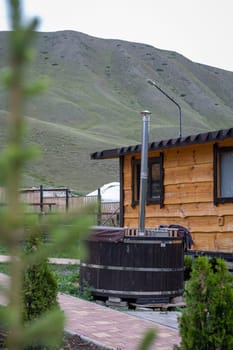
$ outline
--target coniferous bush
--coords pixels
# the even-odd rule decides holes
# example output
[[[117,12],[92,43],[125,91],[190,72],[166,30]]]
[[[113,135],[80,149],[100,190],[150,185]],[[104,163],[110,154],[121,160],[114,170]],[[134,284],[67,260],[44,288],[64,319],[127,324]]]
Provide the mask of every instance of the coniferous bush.
[[[185,255],[184,258],[184,281],[188,281],[189,280],[191,275],[193,262],[193,258],[191,256],[187,255]]]
[[[210,260],[206,257],[200,257],[196,259],[190,279],[186,284],[186,308],[183,312],[179,322],[181,339],[182,337],[181,345],[179,349],[184,350],[233,350],[233,277],[228,270],[226,263],[221,259]]]
[[[37,318],[46,312],[54,308],[59,308],[57,300],[58,286],[57,281],[54,274],[49,267],[48,260],[47,258],[43,258],[35,264],[27,266],[24,272],[23,287],[24,311],[24,320],[29,321]],[[27,240],[25,250],[25,254],[30,254],[39,249],[43,242],[40,236],[33,235]]]

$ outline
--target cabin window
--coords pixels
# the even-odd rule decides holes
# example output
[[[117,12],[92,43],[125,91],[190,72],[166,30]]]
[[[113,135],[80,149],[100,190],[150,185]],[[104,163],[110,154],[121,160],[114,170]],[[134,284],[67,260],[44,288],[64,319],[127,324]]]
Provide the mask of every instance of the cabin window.
[[[215,204],[229,202],[233,202],[233,147],[224,147],[220,148],[215,144],[214,153],[214,196]]]
[[[147,198],[147,204],[160,204],[161,208],[163,205],[163,157],[162,152],[159,157],[148,158],[148,175]],[[139,203],[140,189],[140,174],[141,160],[132,158],[132,205],[133,207]]]

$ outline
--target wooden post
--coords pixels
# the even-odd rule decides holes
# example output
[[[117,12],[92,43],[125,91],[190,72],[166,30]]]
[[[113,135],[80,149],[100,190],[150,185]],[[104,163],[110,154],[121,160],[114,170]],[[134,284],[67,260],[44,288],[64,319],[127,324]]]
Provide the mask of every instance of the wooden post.
[[[43,214],[43,185],[40,185],[40,213]]]
[[[100,188],[98,188],[98,192],[97,203],[97,225],[100,226],[101,224],[101,193]]]
[[[66,191],[66,211],[68,211],[69,205],[69,191],[66,187],[65,193]]]

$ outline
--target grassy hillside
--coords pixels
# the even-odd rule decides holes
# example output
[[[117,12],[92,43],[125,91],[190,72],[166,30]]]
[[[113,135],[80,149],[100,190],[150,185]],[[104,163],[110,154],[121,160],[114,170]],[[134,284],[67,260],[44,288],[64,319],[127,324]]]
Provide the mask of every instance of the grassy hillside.
[[[150,135],[151,141],[179,136],[179,116],[177,107],[156,89],[147,83],[147,79],[152,79],[182,106],[182,122],[183,135],[233,126],[233,73],[215,68],[193,63],[177,53],[157,49],[152,46],[117,40],[98,39],[78,32],[64,31],[52,33],[37,33],[37,55],[28,73],[28,79],[44,78],[49,80],[49,88],[45,93],[29,101],[25,109],[30,131],[27,141],[39,144],[42,150],[42,156],[25,170],[24,182],[26,186],[37,186],[41,184],[56,186],[66,186],[82,193],[88,192],[107,182],[118,180],[118,161],[90,161],[90,153],[97,150],[140,143],[141,135],[141,125],[140,110],[149,109],[152,113]],[[0,85],[0,145],[3,145],[6,133],[5,125],[8,112],[6,94]],[[0,68],[5,67],[7,60],[6,32],[0,32]]]

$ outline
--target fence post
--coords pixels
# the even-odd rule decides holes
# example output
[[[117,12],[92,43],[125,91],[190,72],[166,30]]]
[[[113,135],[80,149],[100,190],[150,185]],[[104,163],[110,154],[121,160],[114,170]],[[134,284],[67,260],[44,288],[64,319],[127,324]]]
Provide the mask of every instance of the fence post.
[[[97,225],[100,226],[101,224],[101,195],[100,188],[98,188],[97,204],[98,208],[97,206]]]
[[[69,205],[69,190],[67,187],[65,191],[66,193],[66,211],[68,211]]]
[[[40,185],[40,213],[43,214],[43,185]]]

